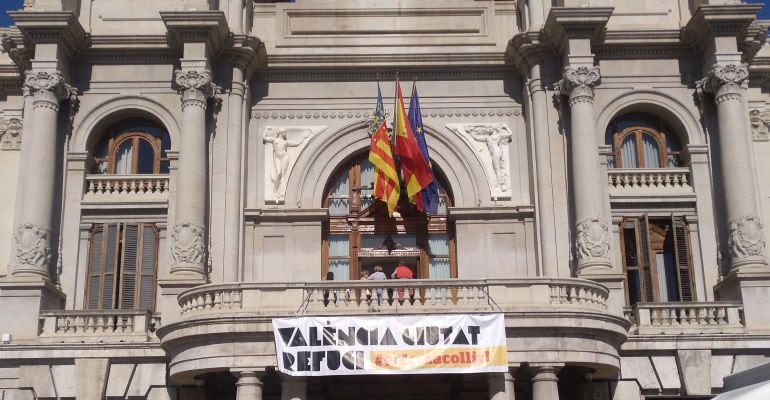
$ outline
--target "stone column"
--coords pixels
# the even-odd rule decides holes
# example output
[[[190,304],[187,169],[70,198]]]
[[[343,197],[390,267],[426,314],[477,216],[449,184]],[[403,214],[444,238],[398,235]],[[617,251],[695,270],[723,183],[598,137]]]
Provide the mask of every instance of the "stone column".
[[[242,189],[243,129],[244,97],[246,90],[243,69],[237,66],[233,66],[232,84],[228,100],[228,118],[225,193],[225,206],[223,223],[224,229],[224,257],[223,274],[225,282],[234,282],[240,280],[240,270],[242,249],[241,244],[243,194]]]
[[[50,279],[51,237],[51,227],[55,201],[55,189],[57,173],[57,125],[59,102],[69,96],[72,89],[64,80],[58,71],[29,71],[26,76],[24,88],[32,97],[32,108],[29,116],[25,116],[25,128],[21,154],[28,156],[21,158],[19,168],[24,173],[24,181],[19,189],[21,193],[19,197],[23,203],[14,234],[13,253],[13,276],[34,276]]]
[[[263,384],[255,371],[243,371],[238,373],[237,374],[238,380],[236,384],[236,400],[262,400],[262,388]]]
[[[281,387],[281,400],[305,400],[307,397],[307,383],[306,378],[286,376],[282,376]]]
[[[514,378],[510,372],[505,372],[503,373],[491,373],[487,380],[489,388],[489,400],[515,400],[514,383]]]
[[[563,79],[557,84],[562,94],[569,97],[571,119],[569,143],[571,151],[571,162],[572,190],[574,197],[575,241],[576,239],[577,272],[597,270],[611,270],[609,235],[609,226],[605,216],[605,201],[602,185],[606,185],[606,177],[602,176],[599,166],[597,136],[593,110],[593,87],[599,83],[600,77],[599,67],[578,67],[566,66],[564,70]]]
[[[557,369],[556,367],[537,367],[535,371],[535,375],[532,379],[533,385],[533,400],[559,400],[558,385],[557,386],[558,379],[556,375]]]
[[[745,119],[748,114],[742,101],[743,85],[748,77],[748,69],[746,64],[724,64],[718,63],[711,68],[704,79],[698,82],[698,87],[707,93],[713,94],[717,109],[719,148],[718,156],[721,163],[720,171],[722,188],[725,198],[725,209],[722,214],[728,231],[729,269],[733,270],[744,266],[755,267],[767,267],[767,261],[764,255],[765,241],[755,186],[756,179],[750,156],[752,151],[751,134],[748,130]]]
[[[182,130],[183,131],[176,188],[175,223],[172,233],[171,253],[172,257],[171,274],[190,275],[194,279],[205,279],[206,230],[205,226],[207,195],[208,168],[206,122],[207,100],[215,95],[218,89],[213,83],[209,70],[190,70],[184,71],[176,70],[175,79],[181,91],[183,115]]]

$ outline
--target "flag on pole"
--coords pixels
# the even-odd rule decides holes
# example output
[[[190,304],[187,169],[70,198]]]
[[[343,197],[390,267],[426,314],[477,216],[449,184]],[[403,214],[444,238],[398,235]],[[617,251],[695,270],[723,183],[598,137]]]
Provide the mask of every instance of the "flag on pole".
[[[428,164],[422,154],[408,119],[404,104],[399,82],[397,80],[396,85],[396,103],[394,127],[395,149],[395,154],[399,157],[403,179],[406,186],[408,198],[411,203],[416,205],[419,211],[424,211],[422,207],[422,201],[417,201],[417,194],[429,185],[434,180]]]
[[[396,169],[390,140],[385,119],[385,115],[380,88],[378,82],[378,89],[377,102],[374,115],[373,126],[376,126],[375,131],[372,137],[368,159],[374,165],[374,196],[387,204],[388,214],[392,215],[398,202],[400,195],[399,177]]]
[[[428,164],[428,168],[432,179],[431,183],[420,192],[420,198],[424,212],[434,215],[436,215],[438,211],[439,200],[438,185],[432,170],[432,166],[426,141],[422,121],[421,112],[418,95],[415,82],[413,85],[408,116],[411,127],[419,147],[421,154]]]

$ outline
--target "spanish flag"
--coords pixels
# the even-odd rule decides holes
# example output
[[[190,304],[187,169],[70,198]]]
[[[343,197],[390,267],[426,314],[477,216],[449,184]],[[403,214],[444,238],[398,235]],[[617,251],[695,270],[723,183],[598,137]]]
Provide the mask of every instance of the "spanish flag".
[[[388,214],[392,216],[398,202],[400,195],[399,177],[396,169],[385,119],[381,93],[378,85],[378,93],[376,110],[374,123],[378,125],[372,137],[368,159],[373,164],[375,172],[374,183],[374,194],[375,198],[381,200],[387,204]]]
[[[399,157],[400,161],[402,174],[407,190],[408,198],[411,203],[416,205],[419,211],[423,212],[422,201],[418,201],[416,196],[433,181],[433,177],[427,161],[423,156],[416,138],[413,131],[405,109],[399,81],[396,81],[396,104],[394,128],[395,146],[395,154]]]

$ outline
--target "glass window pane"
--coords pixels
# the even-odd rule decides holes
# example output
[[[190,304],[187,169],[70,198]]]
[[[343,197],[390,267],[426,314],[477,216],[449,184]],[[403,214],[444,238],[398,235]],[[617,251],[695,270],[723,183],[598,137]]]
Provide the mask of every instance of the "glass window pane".
[[[154,167],[155,153],[153,147],[147,140],[141,139],[138,140],[139,144],[138,153],[138,164],[136,169],[136,173],[141,174],[152,174],[154,171]]]
[[[346,215],[349,213],[349,171],[345,168],[335,179],[330,189],[328,202],[329,212],[331,216]]]
[[[636,150],[636,140],[633,134],[627,137],[623,141],[621,146],[621,150],[622,168],[638,168]]]
[[[336,235],[329,238],[329,256],[332,257],[345,256],[349,256],[349,237],[346,235]]]
[[[349,259],[330,259],[328,267],[329,272],[333,272],[334,280],[340,280],[345,281],[349,280]]]
[[[116,160],[115,163],[115,174],[119,174],[126,175],[132,173],[131,169],[131,165],[133,156],[133,144],[131,139],[122,142],[119,146],[115,153]]]
[[[630,305],[634,304],[641,301],[640,279],[638,270],[628,270],[627,272],[629,297],[629,301]]]
[[[643,137],[643,146],[645,165],[646,168],[660,168],[660,153],[657,142],[650,136],[645,134]]]
[[[429,254],[434,255],[449,255],[449,239],[447,234],[431,234],[428,238],[428,250]]]
[[[374,201],[373,197],[374,177],[374,167],[367,159],[363,159],[360,164],[361,172],[361,198],[362,208],[369,207]]]
[[[431,257],[429,261],[429,279],[451,279],[450,261],[449,257]]]

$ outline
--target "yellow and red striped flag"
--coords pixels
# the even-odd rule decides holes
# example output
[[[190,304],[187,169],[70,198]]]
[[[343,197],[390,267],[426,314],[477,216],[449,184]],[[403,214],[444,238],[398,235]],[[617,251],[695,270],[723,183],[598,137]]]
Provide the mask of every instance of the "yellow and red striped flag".
[[[384,108],[382,104],[382,99],[378,83],[378,92],[377,105],[375,115],[375,123],[378,123],[377,128],[372,137],[368,159],[373,164],[375,172],[374,183],[374,196],[387,204],[388,214],[392,216],[398,202],[400,195],[399,177],[396,168],[387,127],[384,116]]]
[[[409,201],[417,206],[418,211],[424,211],[422,208],[422,200],[418,201],[417,195],[433,181],[433,176],[430,168],[421,151],[404,107],[402,94],[398,80],[396,83],[396,103],[394,127],[395,153],[399,158],[404,182],[405,183]]]

